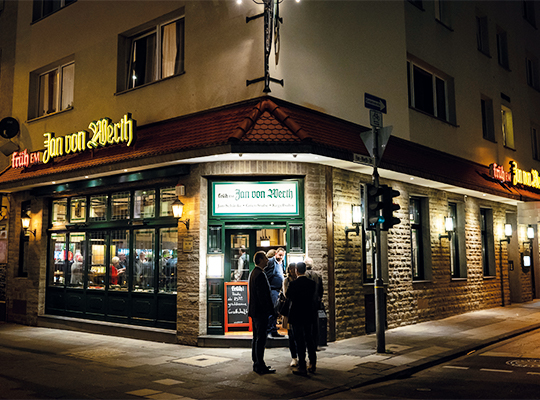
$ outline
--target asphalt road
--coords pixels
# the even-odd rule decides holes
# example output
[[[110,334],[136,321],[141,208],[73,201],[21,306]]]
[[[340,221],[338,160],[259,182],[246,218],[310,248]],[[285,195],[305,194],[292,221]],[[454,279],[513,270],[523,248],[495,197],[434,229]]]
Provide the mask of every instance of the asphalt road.
[[[345,399],[484,399],[540,399],[540,329],[496,344],[446,363],[425,370],[403,379],[393,380],[340,393],[328,398]]]

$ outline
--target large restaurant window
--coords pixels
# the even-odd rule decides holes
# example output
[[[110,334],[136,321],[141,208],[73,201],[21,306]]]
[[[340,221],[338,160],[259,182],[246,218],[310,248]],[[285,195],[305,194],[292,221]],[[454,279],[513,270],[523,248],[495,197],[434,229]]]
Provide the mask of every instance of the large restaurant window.
[[[53,200],[51,206],[51,224],[49,240],[48,280],[48,312],[65,315],[90,315],[94,318],[125,321],[134,323],[153,324],[149,320],[154,320],[154,325],[174,327],[176,316],[175,309],[176,297],[167,300],[164,296],[177,294],[177,272],[178,234],[177,221],[172,215],[172,203],[175,191],[174,186],[159,188],[150,188],[142,190],[129,190],[83,196],[77,195],[72,197]],[[163,309],[173,310],[167,318],[163,317]],[[134,305],[130,305],[130,297],[138,295]]]

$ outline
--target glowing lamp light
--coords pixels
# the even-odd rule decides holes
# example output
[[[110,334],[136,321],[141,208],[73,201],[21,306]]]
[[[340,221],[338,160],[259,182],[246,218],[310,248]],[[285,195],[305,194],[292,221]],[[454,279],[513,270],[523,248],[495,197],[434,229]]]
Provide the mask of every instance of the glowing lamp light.
[[[504,233],[507,238],[512,236],[512,225],[508,223],[504,225]]]
[[[527,229],[527,238],[531,240],[534,239],[534,229],[533,227],[529,225]]]

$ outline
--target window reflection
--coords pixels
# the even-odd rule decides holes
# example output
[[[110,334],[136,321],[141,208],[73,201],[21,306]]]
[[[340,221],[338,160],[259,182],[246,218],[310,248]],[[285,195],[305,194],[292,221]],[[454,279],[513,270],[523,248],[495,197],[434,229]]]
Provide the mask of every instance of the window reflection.
[[[135,250],[136,256],[134,268],[134,290],[148,292],[153,291],[154,285],[154,259],[155,255],[154,242],[155,230],[135,230],[134,234]]]
[[[136,190],[134,197],[134,218],[154,218],[155,214],[155,190]]]
[[[66,235],[53,233],[51,236],[50,249],[51,247],[50,255],[51,253],[52,258],[49,264],[49,284],[53,286],[63,286],[65,281],[65,274],[67,254],[66,249]]]
[[[177,289],[176,283],[177,281],[177,253],[178,233],[177,228],[160,229],[160,270],[159,277],[160,275],[159,290],[161,292],[167,292],[176,293]]]
[[[109,287],[110,290],[116,290],[127,291],[128,287],[128,282],[129,270],[128,266],[129,262],[129,231],[125,230],[111,231],[111,244],[110,248],[111,266],[111,278],[115,271],[116,273],[116,279],[111,281]]]
[[[90,244],[89,252],[88,289],[104,289],[105,287],[106,276],[105,253],[105,234],[101,232],[93,232],[89,234]]]
[[[85,253],[84,248],[86,233],[73,233],[68,236],[70,241],[68,254],[69,264],[68,272],[70,276],[68,286],[76,288],[84,288],[84,263],[85,259],[84,255]]]

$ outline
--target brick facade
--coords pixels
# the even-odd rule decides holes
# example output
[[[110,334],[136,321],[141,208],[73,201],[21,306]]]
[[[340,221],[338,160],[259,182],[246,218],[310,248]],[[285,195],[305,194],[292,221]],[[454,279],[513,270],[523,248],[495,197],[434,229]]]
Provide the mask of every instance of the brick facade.
[[[521,284],[521,301],[532,300],[531,272],[523,272],[515,259],[515,271],[508,271],[508,244],[498,242],[504,236],[498,228],[505,224],[507,213],[517,213],[513,206],[401,182],[380,180],[382,184],[388,184],[401,193],[396,200],[401,208],[396,214],[402,222],[382,236],[388,254],[383,257],[383,273],[387,296],[387,323],[390,328],[447,317],[470,311],[498,306],[502,303],[501,294],[504,290],[505,304],[509,304],[511,298],[509,274],[515,274]],[[191,166],[190,174],[181,178],[179,183],[185,185],[186,193],[182,200],[185,205],[182,220],[190,219],[190,230],[179,222],[178,261],[177,337],[180,344],[196,345],[198,336],[207,334],[207,298],[206,265],[208,217],[208,180],[216,177],[239,178],[253,176],[282,178],[297,177],[304,179],[304,194],[306,254],[314,260],[314,268],[324,280],[324,301],[328,314],[329,339],[342,339],[365,334],[367,321],[366,296],[373,294],[373,284],[365,283],[362,256],[363,250],[362,235],[344,233],[347,226],[351,228],[351,205],[360,203],[360,186],[370,181],[370,176],[319,164],[272,161],[229,161],[217,163],[195,164]],[[44,314],[45,304],[48,210],[48,199],[30,198],[27,193],[18,193],[11,197],[12,216],[9,229],[9,262],[6,272],[6,293],[8,321],[36,325],[38,315]],[[425,197],[429,206],[429,221],[431,258],[428,277],[422,281],[413,281],[411,270],[411,247],[409,213],[409,196]],[[449,241],[438,236],[444,233],[444,218],[448,212],[448,200],[461,204],[464,210],[464,224],[467,273],[463,279],[452,279],[450,269]],[[495,239],[494,276],[484,277],[479,213],[481,208],[492,209]],[[19,241],[21,203],[26,200],[32,200],[32,229],[36,229],[36,236],[30,235],[27,257],[30,261],[27,277],[18,277]],[[188,237],[193,240],[193,251],[183,253],[182,242]],[[517,251],[517,245],[525,240],[523,232],[517,232],[517,241],[510,244]],[[501,270],[504,285],[501,289]]]

